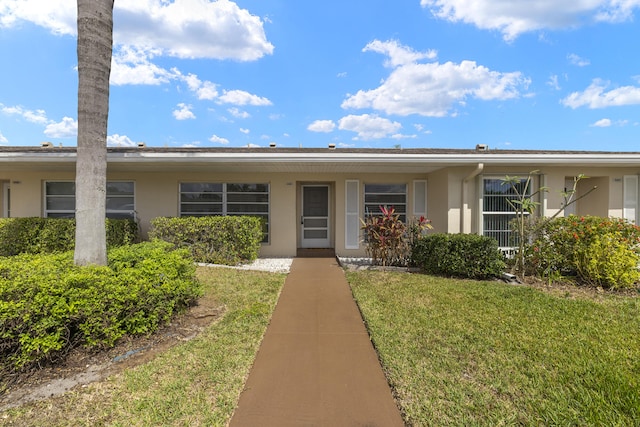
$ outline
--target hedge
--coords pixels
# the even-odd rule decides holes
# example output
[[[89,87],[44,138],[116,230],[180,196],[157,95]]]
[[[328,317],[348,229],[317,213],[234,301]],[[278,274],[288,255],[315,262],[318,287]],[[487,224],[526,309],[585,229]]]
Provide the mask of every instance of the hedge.
[[[159,217],[152,220],[149,235],[150,239],[159,239],[169,242],[176,248],[189,248],[195,261],[203,263],[212,263],[228,265],[234,265],[255,260],[258,256],[261,242],[263,238],[263,226],[261,218],[246,216],[204,216],[202,217]]]
[[[185,250],[172,250],[171,245],[163,242],[144,243],[110,249],[108,266],[80,267],[73,265],[73,252],[38,255],[24,254],[13,257],[0,257],[0,373],[15,371],[59,358],[78,345],[90,347],[109,347],[126,334],[148,334],[170,320],[173,315],[195,302],[202,292],[200,284],[196,280],[194,263]]]
[[[426,273],[450,277],[456,277],[478,279],[488,279],[501,276],[505,267],[504,257],[495,239],[473,234],[453,234],[435,233],[425,235],[414,241],[412,249],[412,264]]]
[[[58,253],[73,250],[75,246],[75,219],[61,218],[50,218],[27,217],[23,218],[0,218],[0,256],[11,256],[26,253],[30,254],[47,253]],[[139,240],[138,227],[134,220],[126,219],[106,219],[107,246],[110,248],[134,243]]]
[[[624,219],[589,216],[578,216],[573,215],[566,217],[559,217],[543,223],[534,239],[525,249],[525,257],[528,273],[537,275],[548,280],[560,279],[564,276],[576,276],[578,283],[613,289],[634,287],[640,278],[638,267],[640,260],[640,227]]]

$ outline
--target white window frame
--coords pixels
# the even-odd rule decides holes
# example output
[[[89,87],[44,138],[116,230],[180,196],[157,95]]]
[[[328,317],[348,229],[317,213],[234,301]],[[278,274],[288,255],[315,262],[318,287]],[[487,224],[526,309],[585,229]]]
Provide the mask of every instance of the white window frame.
[[[185,181],[179,183],[178,187],[179,197],[179,216],[243,216],[257,216],[262,217],[266,215],[266,221],[264,233],[264,239],[262,243],[269,243],[270,239],[271,198],[271,186],[269,182],[227,182],[205,181]],[[210,184],[221,185],[221,212],[183,212],[182,207],[182,184]],[[235,202],[229,202],[229,194],[263,194],[267,196],[267,202],[245,203],[247,204],[266,205],[266,212],[229,212],[229,205],[233,205]],[[266,186],[266,192],[241,192],[229,191],[229,186],[234,185],[262,185]]]
[[[405,183],[374,182],[370,183],[365,183],[363,192],[364,194],[364,207],[365,211],[364,214],[365,218],[372,215],[377,215],[379,206],[383,205],[389,207],[394,206],[396,209],[396,214],[400,215],[401,220],[406,223],[409,213],[407,209],[408,205],[408,185]],[[367,195],[378,195],[382,196],[387,195],[400,195],[401,193],[404,197],[404,203],[367,203]],[[367,186],[404,186],[404,191],[400,193],[382,193],[371,191],[367,191]],[[373,211],[367,210],[368,206],[375,206]],[[399,206],[403,206],[402,212],[397,209]]]
[[[499,248],[503,251],[510,252],[514,247],[513,245],[509,244],[492,234],[486,234],[489,233],[506,233],[506,240],[510,240],[510,236],[512,232],[509,228],[505,229],[487,230],[485,228],[485,218],[488,216],[492,216],[496,217],[501,216],[511,216],[515,219],[517,213],[515,210],[511,211],[485,211],[485,185],[485,181],[503,181],[505,176],[490,175],[481,176],[479,183],[480,185],[480,219],[479,224],[480,234],[491,237],[496,238]],[[534,192],[533,188],[536,184],[535,180],[531,180],[528,190],[530,195]],[[518,175],[523,183],[527,181],[527,174]],[[505,188],[510,185],[504,184]],[[511,218],[507,223],[508,224],[511,222]],[[525,211],[524,215],[529,215]]]
[[[47,180],[43,182],[43,217],[59,217],[55,214],[66,214],[65,218],[75,218],[75,201],[76,197],[75,190],[75,180]],[[72,194],[56,195],[59,197],[73,199],[73,209],[56,210],[47,208],[47,198],[48,200],[47,185],[50,183],[72,183],[74,190]],[[136,196],[136,185],[135,181],[129,180],[109,180],[106,184],[119,182],[130,183],[132,184],[133,192],[131,195],[120,196],[107,194],[107,198],[105,206],[108,206],[109,197],[131,197],[133,202],[132,205],[132,209],[123,210],[111,209],[106,209],[105,213],[107,218],[125,218],[136,219]]]
[[[360,191],[360,180],[345,180],[345,249],[359,249],[360,239],[360,199],[359,195]]]

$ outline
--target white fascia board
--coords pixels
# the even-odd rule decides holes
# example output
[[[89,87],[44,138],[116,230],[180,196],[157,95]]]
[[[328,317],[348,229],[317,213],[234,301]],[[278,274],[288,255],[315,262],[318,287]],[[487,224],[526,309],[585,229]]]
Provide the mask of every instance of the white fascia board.
[[[640,166],[640,153],[521,153],[462,154],[458,153],[435,154],[431,153],[360,153],[333,151],[325,153],[319,152],[245,152],[156,152],[142,149],[138,152],[109,152],[108,163],[137,163],[172,162],[215,163],[232,161],[242,163],[268,163],[272,162],[285,163],[343,163],[420,164],[464,165],[482,163],[486,165],[561,165]],[[76,153],[68,151],[58,152],[53,149],[44,148],[42,153],[34,152],[0,152],[0,162],[43,163],[76,162]]]
[[[244,163],[263,162],[298,163],[351,163],[355,162],[397,164],[407,163],[420,164],[456,164],[461,165],[483,163],[487,165],[515,165],[519,164],[560,165],[572,164],[589,165],[615,165],[640,166],[640,153],[617,153],[613,154],[603,153],[567,153],[555,154],[551,153],[521,154],[510,153],[500,154],[413,154],[378,153],[341,153],[337,152],[325,153],[287,153],[225,152],[221,153],[209,152],[196,152],[192,153],[178,152],[168,153],[153,152],[141,153],[110,153],[108,157],[109,162],[117,163],[180,162],[205,162],[214,163],[230,161]]]

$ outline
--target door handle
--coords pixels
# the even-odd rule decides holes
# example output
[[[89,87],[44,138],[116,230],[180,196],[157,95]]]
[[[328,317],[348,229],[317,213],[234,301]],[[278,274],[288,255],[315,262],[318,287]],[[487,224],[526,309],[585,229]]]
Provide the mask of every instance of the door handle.
[[[303,225],[304,225],[304,218],[302,215],[300,218],[300,224]]]

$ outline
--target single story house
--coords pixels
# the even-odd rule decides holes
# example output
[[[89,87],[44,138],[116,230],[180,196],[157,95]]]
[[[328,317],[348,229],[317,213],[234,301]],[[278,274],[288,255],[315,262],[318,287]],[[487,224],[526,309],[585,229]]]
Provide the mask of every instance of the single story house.
[[[640,215],[639,198],[640,152],[547,151],[490,149],[481,145],[473,149],[386,149],[316,148],[172,148],[148,147],[142,144],[138,147],[108,148],[108,166],[107,215],[113,217],[136,217],[144,234],[148,232],[151,219],[160,216],[257,214],[265,219],[265,235],[260,255],[264,257],[290,257],[305,248],[331,248],[340,256],[354,257],[365,256],[360,219],[378,211],[380,205],[394,206],[404,219],[423,216],[431,219],[435,232],[476,233],[495,237],[503,248],[509,246],[509,220],[515,216],[506,199],[512,196],[508,185],[500,185],[505,176],[527,177],[530,172],[536,171],[532,181],[533,191],[541,186],[550,188],[539,196],[539,214],[550,216],[562,208],[562,191],[573,187],[574,177],[583,174],[589,178],[578,181],[577,195],[583,194],[593,187],[598,188],[562,213],[626,218],[637,223]],[[44,144],[34,147],[0,147],[0,217],[69,217],[74,215],[76,148]]]

